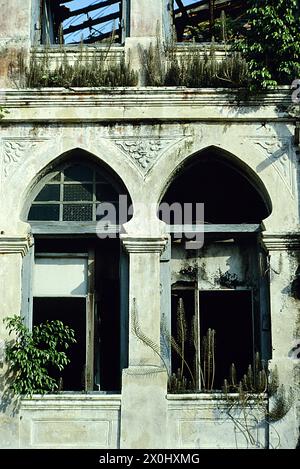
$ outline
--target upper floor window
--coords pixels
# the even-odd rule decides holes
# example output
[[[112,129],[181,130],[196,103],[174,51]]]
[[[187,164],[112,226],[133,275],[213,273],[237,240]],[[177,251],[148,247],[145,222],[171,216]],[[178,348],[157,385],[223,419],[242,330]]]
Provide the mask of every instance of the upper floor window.
[[[214,37],[216,42],[221,43],[231,39],[240,37],[242,35],[247,22],[245,15],[247,7],[245,1],[241,0],[174,0],[173,4],[174,14],[174,21],[178,42],[187,42],[191,41],[200,42],[211,42]]]
[[[42,21],[42,43],[47,44],[78,44],[82,42],[86,44],[91,44],[111,39],[115,42],[122,42],[122,38],[124,22],[125,1],[119,0],[42,0],[42,9],[41,13]]]

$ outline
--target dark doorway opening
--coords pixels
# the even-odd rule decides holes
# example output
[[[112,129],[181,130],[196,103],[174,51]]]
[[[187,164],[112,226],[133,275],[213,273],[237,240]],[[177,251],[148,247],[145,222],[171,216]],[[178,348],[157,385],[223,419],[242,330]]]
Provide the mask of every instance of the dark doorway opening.
[[[248,366],[253,363],[253,330],[252,307],[252,295],[251,291],[199,291],[200,324],[201,338],[205,336],[209,328],[216,330],[216,342],[215,361],[216,365],[214,387],[221,390],[225,379],[229,377],[231,364],[234,363],[237,371],[237,379],[240,380],[247,371]]]

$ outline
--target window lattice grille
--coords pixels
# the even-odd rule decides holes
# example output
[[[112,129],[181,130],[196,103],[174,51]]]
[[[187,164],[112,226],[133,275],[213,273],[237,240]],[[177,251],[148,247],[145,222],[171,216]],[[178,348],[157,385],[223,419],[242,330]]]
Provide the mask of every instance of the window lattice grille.
[[[46,184],[39,193],[32,204],[28,217],[28,221],[97,221],[97,206],[104,202],[108,202],[113,203],[117,208],[119,193],[108,179],[90,167],[77,164],[64,169],[56,174]]]

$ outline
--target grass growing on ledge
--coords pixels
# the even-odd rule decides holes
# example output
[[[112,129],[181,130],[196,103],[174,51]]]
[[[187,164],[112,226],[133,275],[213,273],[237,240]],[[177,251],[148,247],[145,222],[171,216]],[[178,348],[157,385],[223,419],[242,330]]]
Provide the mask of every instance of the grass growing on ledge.
[[[248,83],[248,64],[242,57],[240,53],[234,52],[226,55],[224,59],[218,61],[213,43],[209,50],[204,51],[195,47],[181,57],[176,54],[175,48],[168,48],[164,54],[158,43],[156,46],[150,45],[149,49],[142,51],[142,60],[145,73],[145,78],[146,86],[182,86],[190,88],[206,88],[211,87],[234,88],[247,87]],[[165,54],[166,60],[161,60]]]
[[[33,51],[28,66],[24,66],[23,79],[22,86],[31,88],[52,87],[126,87],[137,86],[137,74],[131,69],[130,64],[125,63],[124,57],[119,63],[113,63],[108,60],[108,55],[109,49],[100,50],[93,50],[92,53],[86,49],[81,48],[79,56],[75,61],[74,64],[70,64],[66,51],[62,46],[63,57],[60,63],[57,62],[55,67],[51,66],[49,56],[49,49],[46,47],[42,58],[37,57],[36,51]]]

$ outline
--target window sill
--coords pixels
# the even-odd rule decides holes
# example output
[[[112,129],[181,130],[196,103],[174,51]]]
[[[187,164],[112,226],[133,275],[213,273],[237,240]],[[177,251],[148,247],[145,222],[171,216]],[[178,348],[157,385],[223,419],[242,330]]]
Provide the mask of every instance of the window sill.
[[[85,409],[103,409],[115,411],[119,411],[121,407],[121,394],[104,394],[97,392],[84,393],[72,392],[68,392],[60,394],[48,394],[42,395],[36,394],[31,397],[25,397],[21,398],[21,409],[30,411],[41,410],[49,410],[58,408],[61,410],[66,409],[76,409],[80,408]]]
[[[167,400],[170,401],[215,401],[213,402],[220,401],[224,402],[231,399],[235,399],[239,398],[239,393],[229,393],[226,395],[221,391],[219,392],[205,393],[203,392],[175,394],[167,394]],[[249,404],[257,400],[268,400],[268,396],[266,393],[260,394],[254,393],[252,394],[250,393],[247,395],[252,397],[247,401]]]
[[[117,392],[95,391],[86,391],[88,392],[82,391],[83,392],[77,391],[62,391],[64,392],[49,394],[34,394],[30,397],[31,396],[27,396],[21,397],[22,401],[31,401],[35,399],[44,399],[53,400],[58,399],[67,400],[71,398],[82,399],[88,398],[97,399],[121,399],[121,393]]]

